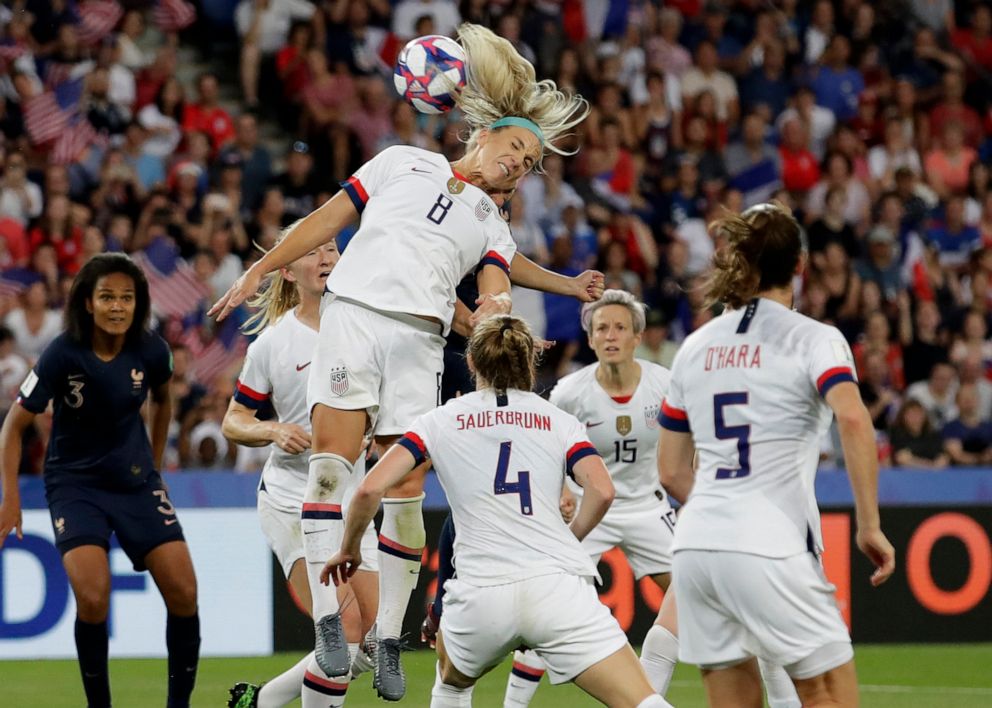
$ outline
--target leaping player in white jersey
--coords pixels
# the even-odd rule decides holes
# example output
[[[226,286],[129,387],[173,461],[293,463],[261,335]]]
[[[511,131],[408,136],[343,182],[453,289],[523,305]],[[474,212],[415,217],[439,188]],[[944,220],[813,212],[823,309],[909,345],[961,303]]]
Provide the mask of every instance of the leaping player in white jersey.
[[[281,243],[250,268],[210,310],[221,318],[255,292],[263,275],[304,255],[361,215],[360,226],[326,285],[333,297],[322,314],[320,336],[311,368],[308,402],[313,429],[313,446],[305,502],[339,506],[368,429],[384,447],[397,439],[415,418],[439,405],[444,339],[455,314],[455,287],[466,274],[477,270],[481,305],[469,322],[510,310],[510,263],[521,266],[514,279],[520,285],[557,288],[587,300],[603,287],[590,272],[574,280],[552,276],[516,256],[508,227],[497,213],[523,176],[537,165],[545,151],[564,152],[555,143],[586,117],[588,105],[583,98],[562,93],[549,81],[536,82],[534,68],[505,40],[480,26],[465,24],[458,33],[468,58],[468,81],[457,103],[471,129],[465,156],[452,164],[442,155],[410,147],[389,147],[362,167],[333,198],[301,221]],[[417,583],[425,534],[421,508],[426,465],[388,493],[380,533],[380,605],[376,622],[374,684],[381,697],[398,701],[406,691],[400,660],[399,636],[411,590]],[[349,662],[335,593],[315,594],[316,660],[327,675],[344,674]],[[343,527],[338,519],[304,519],[307,570],[312,576],[339,545]]]
[[[648,575],[665,593],[664,602],[642,645],[641,661],[652,687],[662,696],[666,695],[678,658],[678,637],[675,594],[671,584],[672,545],[676,516],[659,482],[657,469],[658,417],[661,402],[668,391],[670,372],[665,368],[633,357],[646,324],[644,308],[629,292],[608,289],[600,300],[583,306],[582,323],[598,362],[562,379],[553,390],[549,400],[585,423],[591,440],[606,461],[618,495],[608,514],[582,542],[596,564],[604,552],[614,547],[622,548],[638,579]],[[505,706],[529,705],[544,671],[538,656],[529,652],[517,652],[507,686]],[[780,668],[762,662],[760,667],[772,708],[798,708],[799,702],[788,676]],[[581,490],[570,484],[563,490],[562,507],[567,519],[581,500]]]
[[[766,203],[718,221],[714,226],[728,242],[717,252],[707,294],[710,303],[723,303],[730,309],[689,336],[678,352],[660,418],[662,429],[658,455],[661,480],[672,497],[686,502],[675,531],[673,575],[679,607],[680,659],[700,666],[711,707],[760,707],[763,701],[755,656],[786,667],[804,706],[857,706],[858,693],[850,638],[818,559],[823,547],[814,484],[821,435],[835,414],[856,505],[857,545],[876,566],[871,583],[882,584],[894,571],[894,550],[880,528],[877,498],[877,456],[871,418],[861,400],[849,347],[839,331],[793,311],[793,278],[804,270],[805,257],[799,224],[783,206]]]
[[[311,588],[305,566],[301,519],[331,511],[323,505],[304,503],[311,435],[306,396],[309,367],[318,336],[319,306],[326,279],[340,257],[333,239],[268,277],[268,286],[250,303],[260,310],[245,323],[245,333],[262,332],[248,348],[246,359],[223,423],[223,432],[230,441],[247,446],[274,445],[263,468],[258,497],[258,512],[262,530],[303,608],[310,612],[313,594],[325,590],[322,586]],[[350,676],[326,676],[309,653],[292,668],[259,687],[248,683],[237,683],[231,690],[230,708],[279,708],[302,696],[303,708],[320,708],[343,705]],[[346,637],[353,656],[358,653],[359,642],[376,615],[378,588],[374,528],[370,526],[363,537],[367,563],[356,576],[352,593],[341,593]],[[262,421],[256,418],[257,411],[270,403],[278,419]],[[363,474],[362,459],[355,466]],[[343,501],[346,508],[350,492]]]
[[[594,591],[595,568],[580,542],[606,513],[615,493],[607,471],[578,420],[533,393],[535,344],[526,323],[515,316],[492,316],[478,325],[469,341],[467,359],[478,388],[420,417],[370,472],[356,493],[349,511],[341,550],[326,565],[322,578],[346,583],[361,563],[360,540],[384,493],[430,456],[449,501],[457,531],[455,546],[457,577],[446,582],[445,608],[437,637],[438,660],[431,708],[469,707],[474,683],[520,643],[533,647],[546,663],[553,683],[572,681],[595,698],[615,708],[667,707],[665,700],[654,694],[623,632]],[[585,489],[585,502],[568,527],[562,519],[558,504],[566,473]]]

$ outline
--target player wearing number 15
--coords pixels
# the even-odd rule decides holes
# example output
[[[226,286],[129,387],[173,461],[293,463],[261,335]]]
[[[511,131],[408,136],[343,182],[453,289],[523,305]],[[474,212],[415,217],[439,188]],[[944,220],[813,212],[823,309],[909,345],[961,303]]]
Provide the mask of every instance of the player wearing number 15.
[[[474,683],[522,643],[534,649],[545,660],[553,684],[570,681],[614,708],[661,707],[669,704],[654,695],[621,629],[594,591],[595,568],[580,542],[606,513],[615,493],[607,470],[578,420],[533,393],[535,346],[527,324],[514,316],[493,316],[478,324],[469,342],[467,360],[478,388],[417,419],[361,483],[348,514],[341,551],[327,562],[323,577],[345,582],[360,565],[360,537],[386,491],[429,456],[447,495],[458,532],[455,541],[457,577],[446,582],[445,606],[437,641],[439,658],[431,708],[469,706]],[[585,500],[569,528],[561,518],[559,500],[566,473],[585,488]]]
[[[200,639],[195,575],[187,545],[158,469],[164,452],[171,413],[169,386],[173,358],[164,340],[146,330],[150,304],[147,280],[139,268],[123,254],[100,254],[87,261],[74,280],[66,308],[66,330],[47,347],[21,387],[18,401],[4,422],[0,438],[3,499],[0,508],[0,547],[11,529],[21,536],[21,512],[17,481],[23,431],[53,403],[54,414],[44,467],[45,488],[57,546],[76,600],[75,642],[88,707],[109,708],[111,701],[108,667],[108,616],[111,582],[108,551],[113,534],[137,571],[149,569],[168,609],[166,640],[168,651],[168,708],[187,708],[195,680]],[[150,417],[151,441],[141,412],[149,393],[154,404]]]
[[[328,298],[310,371],[308,402],[313,431],[308,483],[303,504],[315,511],[302,519],[307,569],[318,568],[339,547],[342,531],[340,506],[367,431],[371,430],[380,445],[390,445],[418,417],[440,404],[444,338],[454,322],[457,286],[464,276],[476,272],[481,304],[471,321],[511,310],[509,267],[517,260],[510,230],[498,213],[523,176],[536,167],[546,151],[564,152],[558,143],[589,111],[583,98],[564,94],[550,81],[537,82],[534,68],[508,42],[480,26],[465,24],[458,34],[473,69],[457,103],[470,128],[465,156],[451,164],[444,155],[405,146],[389,147],[360,168],[332,199],[297,224],[284,239],[247,271],[210,311],[222,317],[256,291],[263,275],[291,262],[335,236],[339,230],[361,216],[361,224],[327,282]],[[387,495],[380,532],[380,604],[376,620],[374,685],[382,697],[398,701],[406,690],[399,658],[399,635],[410,594],[417,581],[425,535],[421,508],[425,467]],[[341,628],[339,606],[333,591],[313,596],[317,662],[328,677],[346,673],[350,663]]]
[[[701,666],[711,707],[757,707],[763,704],[756,657],[786,668],[804,706],[857,706],[858,694],[850,639],[818,560],[823,548],[813,484],[821,437],[835,414],[857,508],[857,544],[877,568],[870,581],[877,586],[894,572],[893,548],[881,531],[877,501],[877,456],[871,419],[859,396],[850,349],[838,330],[792,311],[793,280],[806,265],[800,227],[789,211],[776,204],[763,204],[717,221],[713,227],[727,242],[717,253],[708,287],[708,300],[725,304],[729,310],[688,337],[674,360],[669,390],[659,417],[663,429],[658,454],[661,479],[672,497],[686,502],[675,530],[673,576],[679,607],[680,659]]]

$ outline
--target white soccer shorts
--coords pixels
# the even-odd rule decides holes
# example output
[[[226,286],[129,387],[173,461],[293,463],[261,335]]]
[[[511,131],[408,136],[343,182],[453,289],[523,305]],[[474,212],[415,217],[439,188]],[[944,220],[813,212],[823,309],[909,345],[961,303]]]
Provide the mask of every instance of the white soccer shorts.
[[[443,370],[443,351],[445,340],[440,335],[440,325],[406,315],[392,316],[334,297],[323,308],[319,336],[309,376],[307,400],[309,411],[318,403],[341,410],[367,410],[375,435],[391,436],[404,434],[415,419],[440,405],[441,377]]]
[[[672,563],[673,527],[676,515],[667,504],[652,505],[646,508],[642,503],[635,508],[628,509],[614,505],[582,541],[582,546],[597,564],[604,553],[617,546],[623,551],[637,578],[671,572]]]
[[[532,648],[545,661],[550,682],[558,684],[570,681],[590,667],[612,655],[627,644],[627,638],[607,608],[600,602],[591,579],[564,573],[555,573],[502,585],[479,587],[455,578],[445,584],[444,611],[439,625],[447,655],[459,672],[470,677],[478,677],[488,668],[502,661],[511,652],[522,645]]]
[[[725,667],[754,656],[785,667],[794,678],[811,678],[843,664],[853,658],[849,634],[835,602],[834,587],[825,578],[821,565],[811,553],[803,553],[783,558],[771,558],[738,552],[682,550],[674,554],[673,580],[678,604],[680,660],[706,668]],[[816,673],[809,673],[809,661],[790,671],[791,666],[828,647],[830,659],[816,667]]]
[[[257,504],[260,526],[269,546],[283,570],[285,576],[288,580],[294,563],[304,558],[300,520],[300,508],[293,510],[276,504],[271,495],[265,491],[258,491]],[[360,569],[378,573],[378,543],[374,525],[371,523],[363,535],[361,544],[362,562]]]

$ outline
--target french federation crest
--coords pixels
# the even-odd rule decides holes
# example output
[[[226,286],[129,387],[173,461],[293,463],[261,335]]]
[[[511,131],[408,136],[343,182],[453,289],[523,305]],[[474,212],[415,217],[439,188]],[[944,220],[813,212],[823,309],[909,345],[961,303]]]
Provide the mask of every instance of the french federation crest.
[[[349,389],[349,380],[347,371],[344,367],[331,370],[330,376],[331,392],[338,397],[343,396]]]
[[[475,208],[475,215],[479,221],[483,221],[489,217],[492,212],[492,208],[486,199],[481,199],[477,204]]]
[[[455,195],[459,194],[463,191],[465,187],[465,183],[457,178],[453,177],[447,181],[447,188],[450,193]]]
[[[631,432],[632,428],[632,420],[630,416],[624,415],[616,417],[616,430],[621,436],[625,436]]]
[[[64,535],[66,530],[65,521],[64,517],[60,517],[54,520],[54,527],[58,535]]]
[[[644,407],[644,414],[645,422],[648,428],[653,430],[658,428],[658,424],[657,419],[660,413],[660,404],[650,405]]]

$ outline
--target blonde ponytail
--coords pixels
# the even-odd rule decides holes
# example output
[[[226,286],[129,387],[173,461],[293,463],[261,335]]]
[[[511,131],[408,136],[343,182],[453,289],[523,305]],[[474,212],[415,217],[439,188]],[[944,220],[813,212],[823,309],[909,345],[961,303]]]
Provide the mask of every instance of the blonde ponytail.
[[[242,331],[246,334],[256,334],[277,321],[287,312],[299,305],[301,301],[299,290],[296,283],[286,280],[281,271],[277,270],[265,275],[265,281],[259,292],[248,301],[248,305],[258,310],[250,316],[242,326]],[[278,245],[302,220],[302,218],[282,231],[273,245]],[[264,253],[265,249],[256,243],[255,247]]]

